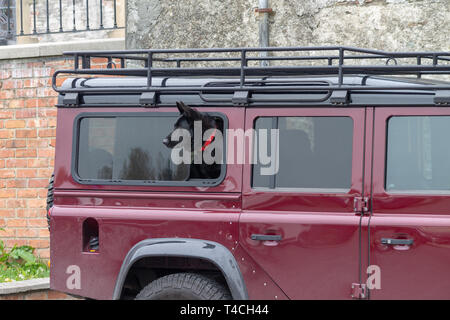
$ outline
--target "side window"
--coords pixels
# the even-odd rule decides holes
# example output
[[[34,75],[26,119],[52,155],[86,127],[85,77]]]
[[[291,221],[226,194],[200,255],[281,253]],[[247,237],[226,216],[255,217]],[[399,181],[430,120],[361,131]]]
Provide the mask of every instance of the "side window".
[[[73,169],[74,177],[82,183],[111,184],[179,185],[196,185],[206,183],[211,186],[211,181],[220,183],[224,175],[208,176],[202,176],[197,173],[194,179],[191,174],[195,171],[191,164],[176,164],[171,157],[172,149],[163,144],[163,140],[173,129],[178,117],[176,113],[172,115],[144,115],[133,116],[111,115],[85,115],[78,119],[78,138],[76,142],[75,165]],[[218,171],[222,171],[224,165],[214,164]]]
[[[450,116],[395,116],[388,119],[387,132],[387,148],[385,189],[388,191],[408,191],[412,190],[421,191],[450,191],[450,147],[449,143],[450,135]]]
[[[278,129],[278,136],[279,168],[277,173],[271,176],[261,175],[261,165],[257,163],[253,165],[252,176],[252,187],[258,188],[281,189],[285,188],[328,190],[339,192],[344,192],[351,187],[353,130],[353,120],[349,117],[260,117],[255,120],[255,131],[262,129]],[[277,152],[267,145],[269,152]]]

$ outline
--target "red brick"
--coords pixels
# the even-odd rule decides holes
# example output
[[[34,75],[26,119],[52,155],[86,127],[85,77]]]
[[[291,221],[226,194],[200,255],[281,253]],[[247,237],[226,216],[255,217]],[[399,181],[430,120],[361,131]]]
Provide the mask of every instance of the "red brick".
[[[34,229],[31,229],[25,228],[23,229],[16,229],[16,237],[19,238],[36,238],[38,235],[38,230]]]
[[[49,240],[47,239],[32,239],[28,240],[29,245],[33,247],[38,249],[43,248],[48,248],[49,246]]]
[[[29,159],[27,164],[28,168],[47,168],[49,163],[49,162],[48,158],[38,158],[34,159]],[[53,169],[52,170],[53,172]]]
[[[20,80],[6,80],[2,82],[2,89],[11,89],[22,88],[23,86],[23,82]]]
[[[6,219],[6,223],[7,227],[11,228],[12,227],[26,227],[27,225],[27,220],[23,219]]]
[[[6,148],[22,148],[26,147],[26,140],[24,139],[10,139],[12,140],[8,140],[5,145]]]
[[[31,199],[27,200],[27,208],[46,208],[46,200],[44,199]]]
[[[44,248],[46,249],[37,249],[35,252],[36,255],[42,259],[49,259],[50,257],[50,253],[48,248]]]
[[[15,189],[0,189],[0,198],[12,198],[16,197],[16,193]]]
[[[19,246],[27,245],[27,240],[23,239],[17,240],[19,239],[9,239],[5,241],[6,246],[10,248],[12,248],[14,245]]]
[[[34,178],[37,176],[37,172],[36,169],[17,169],[16,174],[17,177],[20,178]]]
[[[23,120],[8,120],[6,121],[5,122],[5,128],[24,128],[26,126],[26,122]]]
[[[36,139],[30,138],[31,139],[27,139],[27,147],[30,148],[44,148],[49,146],[49,140],[47,139],[40,138]]]
[[[14,180],[10,180],[6,181],[6,187],[9,188],[25,188],[27,185],[28,180],[26,179],[12,179]]]
[[[55,137],[56,133],[56,129],[40,129],[39,132],[39,137]]]
[[[49,184],[49,179],[30,179],[28,182],[28,187],[33,188],[47,188],[47,187]]]
[[[34,89],[27,88],[29,89],[17,89],[16,91],[16,95],[17,97],[28,98],[32,98],[36,97],[36,89],[32,88]]]
[[[14,208],[12,209],[21,208],[25,208],[26,206],[26,201],[21,199],[7,199],[6,206],[6,208]]]
[[[8,119],[13,117],[13,112],[11,111],[0,111],[0,118],[3,119]]]
[[[0,169],[0,178],[15,178],[15,170],[11,169]]]
[[[38,210],[39,209],[35,209],[19,208],[17,209],[16,210],[16,217],[19,218],[35,218],[40,217]]]
[[[18,149],[20,150],[16,150],[16,157],[19,158],[33,158],[37,156],[37,150],[35,149]]]
[[[37,136],[37,130],[35,129],[25,129],[19,130],[20,129],[16,130],[16,138],[36,138]]]
[[[0,100],[13,99],[14,97],[14,91],[12,90],[0,90]]]
[[[54,170],[53,168],[46,168],[44,169],[38,169],[37,177],[45,177],[50,178]]]
[[[12,130],[0,130],[0,139],[8,139],[14,137],[14,131]]]
[[[11,159],[7,159],[6,162],[6,167],[9,168],[26,168],[28,163],[29,162],[25,159],[18,159],[15,158]]]
[[[25,189],[21,190],[18,190],[17,193],[17,197],[20,198],[36,198],[38,193],[37,189]]]
[[[9,102],[9,108],[17,109],[20,108],[24,108],[25,104],[24,100],[22,99],[15,99],[10,101]]]
[[[3,238],[14,238],[15,236],[15,230],[10,228],[6,228],[2,230],[0,230],[0,237]]]
[[[38,156],[41,157],[53,158],[55,154],[54,149],[52,148],[39,148],[38,151]]]
[[[35,118],[37,114],[37,111],[33,109],[25,109],[21,110],[17,110],[15,113],[15,117],[16,119],[31,118]]]
[[[32,219],[24,220],[28,222],[28,227],[47,227],[47,220],[44,218],[40,218],[42,219]]]

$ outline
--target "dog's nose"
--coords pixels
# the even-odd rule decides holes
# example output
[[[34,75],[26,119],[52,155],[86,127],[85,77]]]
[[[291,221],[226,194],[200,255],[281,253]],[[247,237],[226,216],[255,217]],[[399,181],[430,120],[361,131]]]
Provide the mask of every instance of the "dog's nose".
[[[164,138],[162,142],[163,142],[164,145],[168,145],[169,143],[169,139],[168,138]]]

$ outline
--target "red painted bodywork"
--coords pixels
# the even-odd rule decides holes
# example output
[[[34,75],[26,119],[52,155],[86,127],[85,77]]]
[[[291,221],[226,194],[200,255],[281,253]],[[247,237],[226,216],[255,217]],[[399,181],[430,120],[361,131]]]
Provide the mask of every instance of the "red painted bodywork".
[[[450,278],[446,273],[450,264],[450,196],[396,195],[384,192],[384,175],[386,120],[391,114],[450,114],[445,108],[378,108],[277,108],[210,108],[204,111],[225,113],[231,129],[251,128],[257,116],[347,116],[352,118],[354,125],[352,182],[350,190],[344,193],[280,192],[255,190],[251,188],[251,164],[228,164],[225,180],[217,187],[180,187],[81,185],[71,177],[73,126],[75,117],[82,112],[105,112],[104,108],[59,108],[58,113],[55,168],[55,198],[51,221],[51,287],[56,290],[98,299],[111,299],[121,265],[128,251],[138,242],[145,239],[174,237],[204,239],[221,243],[233,253],[241,269],[250,299],[351,299],[351,284],[365,282],[367,277],[365,271],[369,263],[379,265],[381,269],[381,289],[370,291],[370,298],[450,298]],[[99,226],[100,249],[95,253],[82,252],[82,222],[89,217],[97,219]],[[381,237],[395,237],[400,233],[414,238],[414,243],[409,250],[399,250],[380,244]],[[71,265],[79,265],[81,272],[81,289],[68,290],[66,268]],[[373,211],[362,217],[354,212],[354,197],[369,197]],[[107,112],[176,112],[176,108],[109,108]],[[284,238],[279,242],[262,242],[249,239],[252,234],[279,234]]]
[[[448,108],[440,107],[414,108],[406,108],[379,108],[374,111],[375,127],[373,131],[373,146],[372,217],[365,221],[363,228],[370,236],[370,240],[363,239],[364,243],[370,242],[370,264],[378,265],[381,270],[381,289],[371,290],[370,299],[450,299],[450,277],[448,273],[450,261],[450,193],[446,195],[420,194],[398,194],[386,192],[384,188],[384,180],[386,149],[386,131],[387,119],[392,116],[402,116],[425,115],[429,116],[450,115]],[[388,246],[380,243],[380,238],[402,238],[413,239],[414,243],[410,246]]]

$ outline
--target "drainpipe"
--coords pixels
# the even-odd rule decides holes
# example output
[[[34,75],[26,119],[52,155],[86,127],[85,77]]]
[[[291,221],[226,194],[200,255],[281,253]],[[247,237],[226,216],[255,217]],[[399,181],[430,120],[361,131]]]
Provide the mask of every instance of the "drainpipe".
[[[268,5],[268,0],[259,0],[259,7],[255,11],[260,15],[259,24],[259,47],[269,47],[269,14],[272,10]],[[264,60],[260,60],[260,66],[268,66],[270,61]],[[268,57],[268,52],[260,52],[260,57]]]

